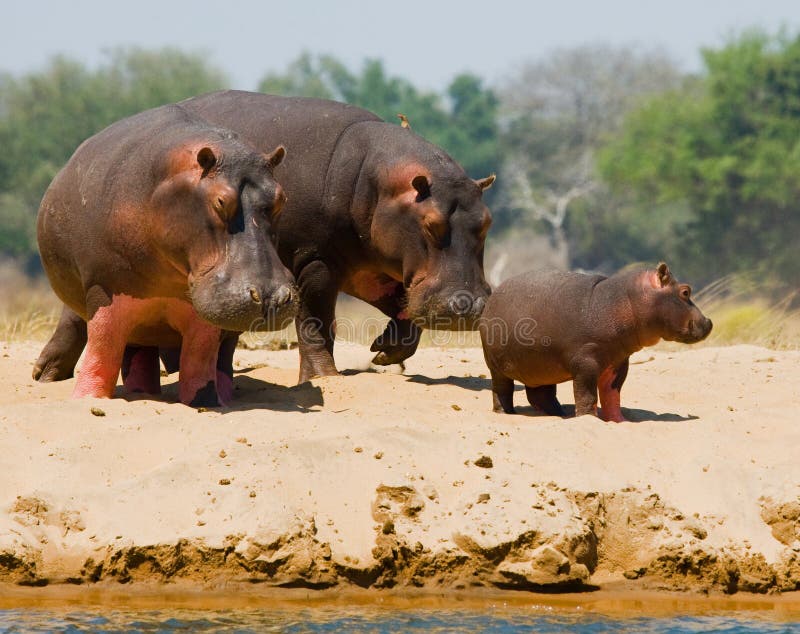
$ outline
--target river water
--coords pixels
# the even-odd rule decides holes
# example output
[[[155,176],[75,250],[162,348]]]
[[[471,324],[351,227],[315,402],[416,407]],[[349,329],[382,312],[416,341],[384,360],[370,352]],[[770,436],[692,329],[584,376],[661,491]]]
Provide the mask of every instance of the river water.
[[[390,610],[360,606],[352,609],[339,607],[290,610],[265,608],[204,610],[198,609],[154,610],[64,608],[58,609],[24,608],[0,609],[0,632],[281,632],[298,633],[369,632],[373,633],[418,632],[432,633],[473,632],[507,633],[526,632],[594,634],[607,632],[666,633],[701,632],[746,633],[751,632],[800,633],[800,621],[785,620],[770,613],[749,611],[702,615],[618,617],[575,611],[562,612],[541,607],[485,610],[459,609]]]
[[[612,632],[660,633],[705,632],[761,632],[800,633],[800,593],[786,593],[780,596],[736,595],[732,597],[694,595],[678,593],[602,591],[559,595],[487,591],[467,593],[448,591],[311,591],[304,589],[270,589],[243,585],[204,590],[193,586],[163,585],[137,587],[120,585],[94,586],[55,585],[43,588],[29,588],[0,584],[0,632],[260,632],[321,633],[347,632],[394,633],[398,632],[455,633],[571,632],[581,634]]]

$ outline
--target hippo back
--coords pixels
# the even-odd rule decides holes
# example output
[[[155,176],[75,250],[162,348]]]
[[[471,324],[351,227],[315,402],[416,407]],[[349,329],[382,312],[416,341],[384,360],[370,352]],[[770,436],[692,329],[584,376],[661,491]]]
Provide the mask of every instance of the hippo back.
[[[328,100],[280,96],[232,90],[210,93],[179,102],[182,107],[197,114],[211,123],[232,129],[260,150],[266,152],[279,145],[285,146],[287,151],[286,160],[275,170],[275,176],[285,189],[288,197],[285,213],[302,206],[319,206],[324,192],[324,177],[338,141],[344,132],[353,124],[364,121],[382,121],[376,115],[359,107]]]

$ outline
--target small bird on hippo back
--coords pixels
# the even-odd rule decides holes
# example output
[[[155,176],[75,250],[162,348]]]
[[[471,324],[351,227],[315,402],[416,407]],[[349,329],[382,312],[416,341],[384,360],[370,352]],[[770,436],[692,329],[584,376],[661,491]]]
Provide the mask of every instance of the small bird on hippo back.
[[[494,412],[514,413],[513,394],[515,380],[525,385],[528,402],[538,410],[549,415],[566,416],[556,396],[556,384],[573,380],[576,415],[597,414],[605,421],[625,421],[621,408],[621,389],[627,375],[630,354],[664,340],[691,344],[701,341],[711,333],[712,323],[693,302],[691,286],[678,281],[664,262],[655,268],[634,267],[609,277],[572,272],[548,271],[525,273],[505,281],[489,297],[479,326],[485,358],[491,374]]]

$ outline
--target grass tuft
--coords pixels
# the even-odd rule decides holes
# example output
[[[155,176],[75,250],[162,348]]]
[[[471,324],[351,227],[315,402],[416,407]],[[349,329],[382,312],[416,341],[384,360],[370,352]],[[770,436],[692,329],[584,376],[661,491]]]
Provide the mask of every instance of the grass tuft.
[[[702,345],[711,346],[750,344],[778,350],[800,350],[800,295],[793,292],[775,301],[761,295],[757,281],[747,275],[732,275],[721,279],[698,292],[694,299],[704,313],[714,321],[714,331]],[[45,278],[31,278],[10,265],[0,265],[0,341],[47,340],[56,326],[61,306]],[[388,318],[364,302],[342,295],[337,305],[337,341],[369,345],[383,331]],[[297,346],[296,330],[292,327],[276,332],[245,333],[240,339],[240,346],[252,349],[291,349]],[[424,331],[420,346],[441,347],[480,347],[478,332]],[[661,344],[669,348],[684,347],[677,344]]]
[[[61,303],[50,288],[49,284],[45,278],[31,278],[10,265],[0,265],[0,341],[43,340],[49,338],[57,323],[61,308]]]

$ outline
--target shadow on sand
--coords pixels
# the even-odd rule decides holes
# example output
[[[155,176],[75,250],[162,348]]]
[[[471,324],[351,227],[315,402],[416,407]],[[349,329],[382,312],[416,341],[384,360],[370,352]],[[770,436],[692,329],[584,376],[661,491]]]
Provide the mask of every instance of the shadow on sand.
[[[675,413],[657,413],[649,410],[628,408],[622,407],[623,416],[631,423],[652,422],[686,422],[699,419],[699,417],[694,415],[683,416]],[[540,411],[526,404],[521,403],[526,401],[524,395],[516,395],[516,400],[519,404],[515,406],[516,414],[534,418],[548,416]],[[566,414],[565,421],[575,417],[575,408],[574,404],[561,404]]]
[[[232,412],[259,409],[284,412],[310,412],[311,408],[324,405],[322,390],[308,382],[290,387],[239,374],[234,377],[234,398],[229,406],[209,409],[225,414]],[[162,395],[127,394],[122,387],[116,387],[115,396],[129,401],[144,400],[144,399],[172,403],[178,402],[178,380],[162,384]]]

